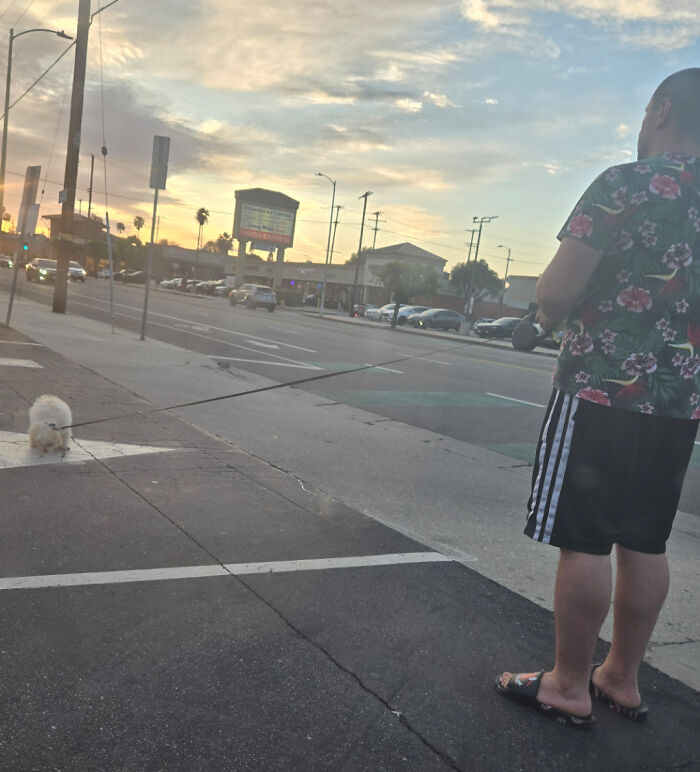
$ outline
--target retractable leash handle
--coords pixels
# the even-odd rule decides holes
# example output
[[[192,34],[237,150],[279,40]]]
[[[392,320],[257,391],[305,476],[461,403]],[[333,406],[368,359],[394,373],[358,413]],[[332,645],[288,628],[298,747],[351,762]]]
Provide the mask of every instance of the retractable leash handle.
[[[545,338],[549,333],[540,334],[537,329],[534,322],[534,312],[531,312],[520,320],[512,334],[511,340],[513,347],[517,350],[526,350],[530,351],[534,349],[539,341]]]

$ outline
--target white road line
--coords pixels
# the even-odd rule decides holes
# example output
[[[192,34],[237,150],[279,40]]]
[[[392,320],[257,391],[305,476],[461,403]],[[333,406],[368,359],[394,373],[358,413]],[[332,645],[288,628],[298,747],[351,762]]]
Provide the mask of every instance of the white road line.
[[[34,342],[16,341],[0,341],[0,344],[5,345],[17,345],[36,346],[43,347],[43,344]]]
[[[0,590],[32,589],[156,581],[199,578],[217,576],[263,574],[346,568],[356,568],[408,564],[452,562],[452,558],[437,552],[415,552],[348,557],[235,564],[180,567],[46,575],[0,578]]]
[[[223,332],[233,335],[249,338],[256,338],[260,340],[303,351],[310,353],[317,353],[316,351],[306,348],[249,334],[240,332],[226,328],[223,328],[212,325],[207,325],[211,330]],[[195,321],[170,315],[149,311],[149,316],[156,316],[193,325],[200,324]],[[101,301],[97,298],[85,295],[75,292],[75,296],[101,304],[100,306],[91,306],[94,308],[98,307],[104,311],[108,301]],[[142,309],[122,303],[115,303],[115,307],[118,306],[135,312],[141,313]]]
[[[451,366],[451,363],[438,360],[431,359],[426,357],[421,360],[430,363],[439,364],[437,365]]]
[[[258,354],[262,352],[257,349],[233,343],[187,329],[183,329],[182,332],[188,335],[198,337],[210,341]],[[284,361],[299,365],[306,365],[306,363],[301,362],[276,354],[269,354]],[[159,327],[172,330],[173,326],[149,320],[148,325]],[[115,315],[134,321],[139,321],[141,317],[131,316],[122,312],[117,312]],[[80,301],[72,300],[74,304],[87,306],[89,308],[95,308],[86,303],[81,303]]]
[[[382,370],[398,374],[405,374],[401,371],[400,371],[390,368],[381,366],[373,365],[370,363],[365,363],[365,366],[370,367],[373,369]]]
[[[295,364],[284,362],[280,362],[260,360],[231,357],[225,356],[207,355],[209,359],[218,360],[240,362],[257,364],[299,368],[301,369],[316,370],[322,370],[324,369],[313,365]]]
[[[509,397],[497,394],[491,393],[485,393],[489,396],[493,396],[502,399],[530,406],[541,408],[545,408],[544,404],[535,403]]]
[[[279,346],[277,344],[273,344],[254,340],[248,340],[245,342],[256,346],[271,349],[279,349]]]
[[[43,369],[41,365],[32,360],[26,359],[0,358],[0,366],[19,367],[39,369]]]

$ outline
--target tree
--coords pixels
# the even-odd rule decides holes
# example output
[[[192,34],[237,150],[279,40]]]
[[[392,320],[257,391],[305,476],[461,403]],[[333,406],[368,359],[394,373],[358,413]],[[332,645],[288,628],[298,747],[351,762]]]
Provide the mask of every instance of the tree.
[[[137,233],[140,237],[140,229],[144,226],[145,222],[144,218],[140,216],[136,216],[133,221],[133,225],[137,231]]]
[[[345,265],[355,265],[358,256],[356,252],[352,252],[351,257],[345,261]],[[361,252],[363,256],[372,251],[374,251],[370,248],[362,248]]]
[[[226,255],[232,248],[232,236],[226,232],[219,235],[215,243],[216,251],[222,254]]]
[[[438,281],[438,275],[431,267],[417,263],[405,263],[401,261],[394,261],[372,269],[396,304],[394,310],[394,314],[390,326],[395,329],[400,304],[405,303],[415,296],[420,295],[430,296],[436,292]]]
[[[209,217],[209,212],[205,207],[200,207],[197,211],[195,215],[195,219],[199,226],[197,241],[196,253],[198,254],[200,249],[201,241],[202,230],[204,226],[208,221]]]
[[[5,211],[2,216],[2,221],[9,223],[8,224],[8,232],[12,231],[11,230],[11,226],[10,225],[12,218],[11,214],[9,212]],[[0,223],[0,231],[2,230],[2,226]]]
[[[465,309],[471,308],[473,301],[484,297],[489,294],[496,295],[504,289],[504,281],[498,277],[497,273],[489,267],[487,262],[483,259],[476,262],[462,263],[455,265],[450,274],[450,283],[461,290],[465,300]]]
[[[124,232],[126,228],[126,226],[121,222],[117,222],[116,225],[116,229],[120,234]]]

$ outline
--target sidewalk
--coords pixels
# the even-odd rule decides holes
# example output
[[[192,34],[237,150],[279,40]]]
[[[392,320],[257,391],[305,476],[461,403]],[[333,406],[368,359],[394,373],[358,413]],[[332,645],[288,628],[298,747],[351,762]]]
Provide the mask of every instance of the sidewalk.
[[[469,569],[343,505],[297,479],[168,412],[145,413],[154,405],[11,329],[0,327],[0,456],[4,458],[0,558],[2,732],[0,736],[0,769],[328,770],[557,770],[700,769],[697,734],[700,695],[645,664],[641,683],[653,714],[646,726],[636,726],[598,707],[595,733],[575,733],[496,696],[493,677],[503,668],[535,669],[552,661],[552,614]],[[120,417],[75,429],[75,446],[63,458],[40,458],[26,449],[27,409],[35,397],[50,390],[71,403],[75,423]],[[150,341],[147,356],[157,356],[159,344]]]

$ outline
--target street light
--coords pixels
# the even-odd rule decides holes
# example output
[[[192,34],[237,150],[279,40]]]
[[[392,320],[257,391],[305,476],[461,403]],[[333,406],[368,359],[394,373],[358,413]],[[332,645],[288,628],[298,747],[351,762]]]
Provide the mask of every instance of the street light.
[[[319,311],[319,317],[323,316],[324,310],[327,276],[327,274],[331,244],[331,234],[333,222],[333,216],[336,187],[336,181],[325,174],[317,171],[316,176],[324,177],[331,182],[333,187],[332,200],[330,211],[330,218],[327,245],[326,256],[323,275],[322,288]]]
[[[73,38],[65,33],[63,30],[59,31],[42,28],[33,28],[19,33],[15,35],[13,28],[10,31],[5,97],[5,107],[3,121],[3,126],[2,147],[0,153],[0,217],[4,211],[5,174],[6,168],[6,157],[8,130],[9,111],[12,57],[13,47],[13,41],[17,38],[23,35],[35,32],[45,32],[53,34],[61,38],[72,40]]]

